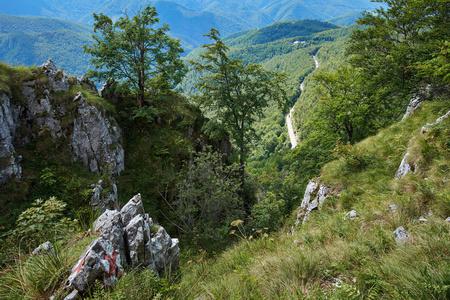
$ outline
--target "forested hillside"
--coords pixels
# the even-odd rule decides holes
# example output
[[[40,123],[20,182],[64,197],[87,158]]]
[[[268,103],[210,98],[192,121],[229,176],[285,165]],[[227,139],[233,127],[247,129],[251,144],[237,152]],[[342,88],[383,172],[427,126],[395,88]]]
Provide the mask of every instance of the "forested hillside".
[[[38,17],[21,17],[4,15],[0,15],[0,60],[13,64],[30,66],[44,63],[47,59],[51,58],[60,66],[66,70],[69,74],[80,76],[88,70],[90,65],[89,56],[83,53],[82,45],[91,43],[91,28],[81,24],[61,20]]]

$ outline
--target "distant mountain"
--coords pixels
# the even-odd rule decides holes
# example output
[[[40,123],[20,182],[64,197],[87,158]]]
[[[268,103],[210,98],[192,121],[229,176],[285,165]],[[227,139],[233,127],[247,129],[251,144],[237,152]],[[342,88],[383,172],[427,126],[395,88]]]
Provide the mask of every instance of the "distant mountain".
[[[82,45],[92,43],[90,27],[72,22],[54,19],[35,17],[23,17],[0,15],[0,61],[4,61],[10,64],[38,65],[43,63],[50,57],[70,75],[82,75],[89,67],[90,57],[83,52]]]
[[[31,15],[62,19],[90,25],[93,21],[92,12],[103,13],[117,20],[125,11],[132,15],[141,7],[147,4],[155,6],[162,22],[170,24],[172,36],[182,39],[184,48],[188,52],[201,45],[206,41],[202,35],[208,32],[211,27],[219,29],[223,36],[239,31],[266,26],[276,21],[287,20],[311,19],[324,20],[335,18],[348,13],[360,12],[365,9],[371,9],[380,5],[369,0],[330,0],[326,1],[306,0],[243,0],[239,1],[231,0],[180,0],[164,1],[132,0],[125,1],[119,0],[16,0],[0,5],[0,14],[17,15]],[[340,23],[336,20],[336,24],[348,25],[348,21]]]

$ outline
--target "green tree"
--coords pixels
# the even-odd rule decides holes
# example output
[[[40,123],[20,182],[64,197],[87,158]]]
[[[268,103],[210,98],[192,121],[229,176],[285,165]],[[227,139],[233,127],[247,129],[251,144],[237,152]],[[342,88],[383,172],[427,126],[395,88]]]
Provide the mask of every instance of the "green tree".
[[[248,152],[248,147],[253,138],[253,125],[257,118],[261,117],[264,109],[273,103],[286,107],[288,102],[284,88],[286,75],[266,70],[259,64],[250,64],[246,66],[242,60],[230,59],[227,54],[228,48],[220,38],[220,32],[212,27],[210,33],[205,35],[215,42],[204,45],[206,52],[202,54],[200,63],[191,61],[197,71],[207,73],[196,86],[202,94],[195,97],[196,102],[203,108],[209,110],[214,116],[230,133],[232,138],[239,150],[239,160],[241,171],[241,185],[243,188],[245,181],[245,163]]]
[[[385,3],[384,7],[363,14],[358,23],[367,27],[363,29],[358,29],[353,32],[347,51],[351,56],[351,63],[355,66],[362,68],[367,82],[368,89],[376,90],[380,101],[386,101],[407,100],[411,94],[416,92],[429,82],[430,76],[421,76],[414,66],[417,62],[428,61],[442,46],[444,41],[450,40],[449,22],[450,4],[449,0],[375,0],[375,2]]]
[[[186,68],[179,56],[183,51],[178,40],[173,39],[168,36],[169,26],[165,24],[159,28],[154,27],[159,21],[154,7],[147,5],[143,10],[139,10],[137,14],[131,18],[126,14],[115,23],[106,15],[94,13],[94,42],[92,46],[84,45],[85,52],[93,56],[91,61],[96,70],[90,72],[89,76],[98,80],[115,80],[127,91],[131,90],[136,95],[137,107],[141,108],[147,92],[153,90],[171,88],[180,82],[186,72]]]
[[[220,246],[226,246],[231,228],[230,223],[234,220],[242,217],[241,203],[242,201],[238,194],[238,170],[237,165],[226,166],[223,162],[220,154],[209,151],[198,153],[198,156],[188,161],[185,169],[181,174],[182,179],[178,187],[178,197],[173,207],[180,221],[179,226],[184,234],[186,239],[190,241],[191,245],[196,245],[201,247],[206,250],[216,250]]]
[[[396,113],[393,108],[380,105],[374,98],[365,93],[364,86],[360,72],[356,69],[348,66],[342,66],[334,72],[327,73],[321,72],[313,77],[318,84],[316,90],[320,95],[319,109],[312,123],[314,124],[314,130],[318,130],[324,132],[323,136],[334,136],[334,140],[339,139],[352,144],[373,133],[382,125],[384,120],[392,118],[391,114]]]

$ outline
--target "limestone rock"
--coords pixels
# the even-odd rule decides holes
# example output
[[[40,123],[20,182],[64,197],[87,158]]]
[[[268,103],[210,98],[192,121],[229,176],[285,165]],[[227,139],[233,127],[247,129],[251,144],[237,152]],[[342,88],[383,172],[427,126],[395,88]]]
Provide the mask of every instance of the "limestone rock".
[[[392,205],[389,205],[387,210],[390,211],[396,211],[398,208],[398,206],[394,204],[390,204]]]
[[[92,195],[89,204],[93,207],[95,211],[100,211],[101,214],[107,209],[118,210],[119,206],[118,199],[117,187],[115,183],[111,183],[106,194],[103,192],[105,188],[106,184],[101,180],[99,180],[92,190]]]
[[[170,268],[170,269],[175,270],[179,268],[179,243],[178,239],[171,239],[163,227],[160,227],[156,233],[151,239],[152,245],[151,250],[153,255],[156,268],[160,275]]]
[[[141,194],[137,194],[131,199],[129,201],[121,210],[120,212],[122,221],[125,227],[126,226],[127,226],[130,221],[135,217],[141,214],[145,214],[144,209],[142,202]]]
[[[394,237],[397,243],[398,244],[402,244],[408,242],[411,238],[410,234],[405,230],[403,226],[399,227],[392,233],[394,233]]]
[[[22,169],[20,165],[21,156],[17,156],[14,145],[14,141],[16,134],[18,124],[17,120],[18,120],[21,109],[12,103],[10,98],[5,94],[0,94],[0,187],[7,182],[13,177],[21,178],[22,174]]]
[[[80,292],[86,292],[96,279],[100,279],[104,286],[113,286],[116,282],[118,278],[123,272],[123,268],[122,263],[123,259],[120,254],[110,241],[101,236],[90,244],[90,245],[73,268],[67,282],[67,287],[76,289]]]
[[[64,300],[77,300],[82,298],[80,296],[78,290],[73,290],[70,294],[65,297]]]
[[[70,144],[73,151],[73,160],[82,162],[89,167],[91,172],[103,172],[105,167],[111,167],[114,174],[119,174],[124,168],[124,151],[122,145],[122,140],[120,128],[116,125],[113,125],[109,119],[105,117],[103,113],[96,107],[92,105],[88,105],[81,93],[78,93],[74,100],[79,102],[77,110],[78,114],[74,121],[74,126]]]
[[[357,212],[354,210],[353,210],[349,212],[344,216],[344,220],[347,220],[348,219],[352,221],[353,220],[357,218],[358,218]]]
[[[68,91],[70,87],[69,80],[68,76],[67,76],[62,69],[58,70],[56,66],[53,61],[50,59],[40,66],[43,70],[44,74],[49,78],[50,84],[52,91],[58,92],[61,91]]]
[[[310,181],[307,186],[305,192],[300,209],[297,216],[296,225],[300,223],[300,222],[305,223],[309,214],[312,210],[317,209],[321,206],[327,197],[333,192],[331,188],[325,185],[316,183],[315,181]]]
[[[446,222],[450,223],[450,217],[447,217],[446,220]]]
[[[423,100],[421,97],[417,96],[416,96],[411,99],[411,100],[403,117],[401,121],[405,120],[407,118],[413,114],[418,107],[419,107]]]
[[[448,118],[450,115],[450,111],[447,112],[447,113],[440,117],[433,123],[427,123],[426,125],[421,128],[421,135],[425,134],[428,130],[429,127],[432,126],[436,125],[440,123],[444,120]]]
[[[424,217],[425,216],[420,216],[419,218],[419,222],[422,222],[423,223],[428,221],[429,220]]]
[[[403,158],[399,167],[395,175],[395,178],[398,179],[402,178],[412,171],[413,169],[413,168],[407,161],[409,154],[409,152],[407,152]]]
[[[47,254],[54,254],[55,252],[54,248],[51,242],[50,241],[46,241],[46,242],[40,245],[36,248],[33,250],[32,255]]]
[[[163,276],[169,269],[174,270],[179,269],[179,252],[178,239],[172,239],[161,226],[152,237],[151,232],[152,220],[144,210],[140,193],[129,201],[120,211],[107,209],[94,223],[95,231],[101,233],[100,237],[91,244],[75,265],[69,278],[67,287],[76,289],[83,295],[96,279],[102,280],[104,286],[111,286],[115,284],[118,276],[122,273],[125,266],[150,268],[158,276]]]

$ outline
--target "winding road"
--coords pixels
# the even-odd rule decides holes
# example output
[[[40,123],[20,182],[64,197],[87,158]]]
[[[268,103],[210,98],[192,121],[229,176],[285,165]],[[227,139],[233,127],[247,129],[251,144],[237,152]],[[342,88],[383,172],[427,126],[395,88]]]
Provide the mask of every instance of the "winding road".
[[[288,115],[286,115],[286,123],[288,128],[288,132],[291,144],[291,149],[295,148],[297,145],[298,144],[296,134],[294,130],[292,116],[294,111],[294,107],[292,107]],[[317,57],[314,55],[313,57],[316,70],[319,66],[319,63]],[[304,82],[301,82],[300,87],[302,93],[304,90]]]

